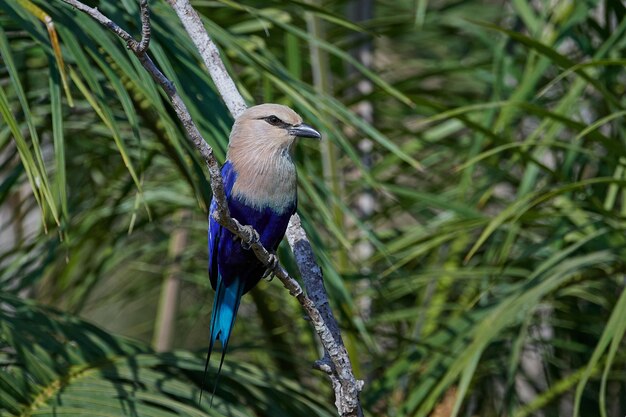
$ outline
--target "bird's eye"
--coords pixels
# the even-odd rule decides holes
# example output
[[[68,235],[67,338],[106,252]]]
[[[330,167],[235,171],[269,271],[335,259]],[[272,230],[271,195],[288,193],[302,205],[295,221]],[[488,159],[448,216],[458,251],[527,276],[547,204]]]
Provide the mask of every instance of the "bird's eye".
[[[268,123],[274,126],[276,126],[282,123],[282,122],[277,116],[273,115],[268,117],[267,116],[266,120]]]

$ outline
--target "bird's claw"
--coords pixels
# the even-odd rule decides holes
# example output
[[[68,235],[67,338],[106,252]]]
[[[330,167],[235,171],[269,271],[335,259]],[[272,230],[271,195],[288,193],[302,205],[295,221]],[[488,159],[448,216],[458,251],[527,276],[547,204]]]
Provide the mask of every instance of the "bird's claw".
[[[247,239],[250,243],[248,243],[242,239],[242,240],[241,244],[243,248],[247,250],[251,248],[251,245],[259,241],[260,239],[259,235],[253,227],[249,225],[244,225],[246,226],[242,226],[243,231],[246,235]]]
[[[270,253],[267,268],[264,273],[262,277],[262,279],[266,279],[267,282],[271,282],[275,276],[273,271],[275,269],[279,262],[278,258],[274,253]]]

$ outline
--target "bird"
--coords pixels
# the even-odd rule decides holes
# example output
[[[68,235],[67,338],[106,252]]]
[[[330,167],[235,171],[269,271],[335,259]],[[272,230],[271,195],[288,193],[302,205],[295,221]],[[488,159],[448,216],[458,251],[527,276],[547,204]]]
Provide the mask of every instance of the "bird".
[[[275,252],[285,233],[290,217],[295,213],[297,205],[297,174],[293,156],[293,148],[297,138],[321,139],[320,133],[309,125],[303,123],[302,119],[293,109],[279,104],[267,103],[250,107],[235,119],[230,135],[226,159],[221,171],[227,202],[231,217],[238,220],[240,224],[250,226],[257,232],[260,243],[271,253]],[[213,216],[218,206],[213,196],[210,207],[208,234],[208,269],[211,286],[215,291],[210,326],[210,339],[203,380],[203,386],[212,352],[218,339],[222,347],[221,358],[214,385],[211,403],[215,394],[226,352],[242,296],[253,288],[269,272],[249,247],[245,247],[237,236],[219,224]]]

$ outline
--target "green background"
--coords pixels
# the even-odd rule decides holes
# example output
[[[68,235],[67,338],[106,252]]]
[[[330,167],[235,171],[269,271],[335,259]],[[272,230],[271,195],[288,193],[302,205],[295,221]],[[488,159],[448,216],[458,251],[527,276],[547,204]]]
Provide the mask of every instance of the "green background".
[[[325,135],[323,142],[301,141],[296,150],[299,174],[299,212],[313,245],[358,378],[366,382],[361,398],[367,416],[623,416],[626,412],[626,253],[625,52],[626,8],[622,1],[515,0],[317,1],[220,1],[193,1],[247,103],[276,102],[291,106]],[[198,403],[213,293],[206,272],[207,209],[210,193],[203,161],[188,143],[166,99],[122,42],[89,18],[58,0],[32,0],[50,16],[58,34],[71,96],[64,91],[47,29],[24,1],[0,0],[0,416],[113,416],[336,416],[329,380],[310,366],[320,357],[319,344],[299,305],[277,281],[261,283],[242,303],[213,407]],[[223,162],[232,120],[173,11],[163,0],[152,0],[152,58],[177,87],[203,135]],[[89,2],[130,32],[139,35],[138,6],[134,0]],[[167,296],[180,300],[165,351],[156,351]],[[285,244],[278,254],[295,276],[295,265]],[[177,277],[179,292],[167,293],[166,278]],[[208,374],[212,382],[218,355]]]

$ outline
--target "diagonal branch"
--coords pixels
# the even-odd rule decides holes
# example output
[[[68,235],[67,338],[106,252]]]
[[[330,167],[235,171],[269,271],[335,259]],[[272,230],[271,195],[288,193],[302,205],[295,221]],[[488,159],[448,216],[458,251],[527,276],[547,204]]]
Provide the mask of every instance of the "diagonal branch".
[[[188,1],[172,0],[166,0],[175,11],[198,51],[218,91],[234,119],[237,118],[247,107],[233,80],[227,71],[220,56],[219,50],[206,31],[198,14]]]
[[[150,40],[150,28],[148,0],[140,0],[142,29],[142,39],[138,42],[127,32],[96,9],[75,0],[61,0],[87,14],[121,38],[135,55],[157,84],[163,88],[186,132],[188,137],[204,159],[208,167],[211,187],[217,204],[215,219],[223,226],[242,239],[242,243],[248,245],[265,265],[271,268],[274,274],[300,303],[310,319],[321,341],[325,351],[324,357],[314,367],[328,373],[335,393],[335,404],[341,416],[357,417],[362,415],[359,397],[364,382],[356,379],[336,321],[329,306],[328,297],[324,288],[321,270],[317,264],[310,244],[296,214],[292,217],[286,234],[307,291],[306,295],[297,281],[278,263],[272,263],[272,255],[258,242],[258,235],[250,226],[243,226],[230,216],[219,165],[212,149],[203,138],[174,85],[156,66],[147,53]],[[198,15],[187,0],[167,0],[176,12],[199,51],[219,92],[233,116],[237,117],[247,107],[222,61],[217,48],[206,32]]]

